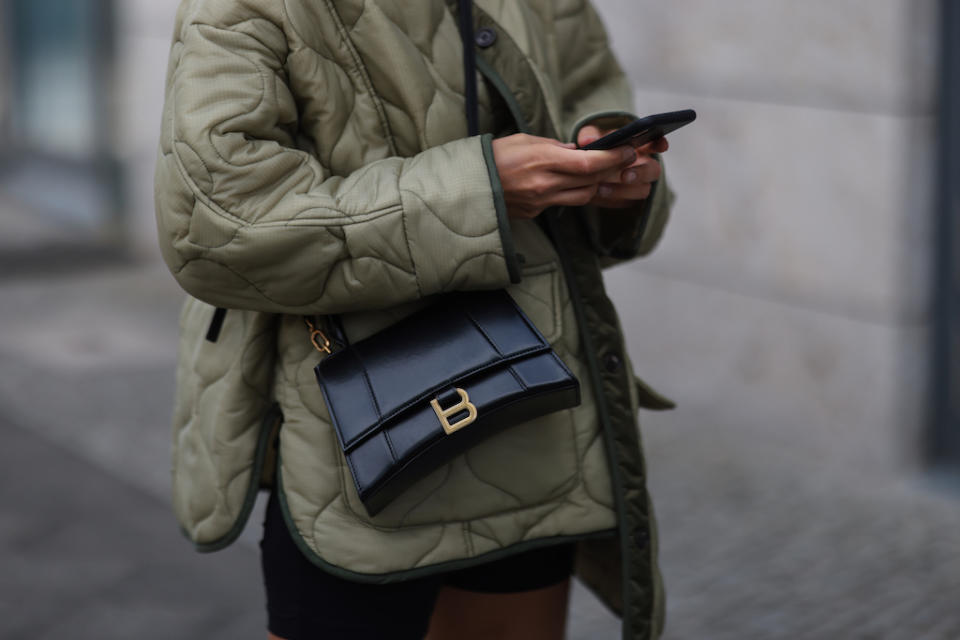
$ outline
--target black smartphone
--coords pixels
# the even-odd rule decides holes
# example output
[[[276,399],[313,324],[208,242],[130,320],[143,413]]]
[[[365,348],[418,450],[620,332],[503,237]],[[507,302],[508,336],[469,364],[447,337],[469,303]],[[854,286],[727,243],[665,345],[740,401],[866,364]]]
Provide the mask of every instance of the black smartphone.
[[[664,136],[669,133],[692,122],[697,118],[694,110],[687,109],[678,111],[655,114],[640,118],[581,148],[585,150],[604,150],[627,144],[638,147]]]

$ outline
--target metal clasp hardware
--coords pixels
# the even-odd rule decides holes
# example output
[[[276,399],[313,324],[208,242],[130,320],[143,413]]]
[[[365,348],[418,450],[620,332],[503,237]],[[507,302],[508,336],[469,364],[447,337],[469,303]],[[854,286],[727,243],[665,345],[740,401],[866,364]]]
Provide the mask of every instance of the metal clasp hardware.
[[[431,404],[446,434],[450,435],[458,430],[471,424],[478,418],[478,411],[475,405],[471,403],[468,393],[463,388],[455,388],[462,401],[447,409],[442,409],[439,403],[439,398],[431,400]],[[464,410],[468,412],[467,416],[451,425],[449,421],[449,418]]]
[[[331,344],[332,344],[330,340],[322,331],[317,328],[309,318],[304,317],[304,321],[309,331],[310,339],[312,344],[317,351],[330,355],[332,353]]]

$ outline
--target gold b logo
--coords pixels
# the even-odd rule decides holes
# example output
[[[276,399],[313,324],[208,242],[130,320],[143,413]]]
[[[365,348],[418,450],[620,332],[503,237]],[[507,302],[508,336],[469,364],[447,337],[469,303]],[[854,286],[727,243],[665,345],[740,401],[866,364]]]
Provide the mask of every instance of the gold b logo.
[[[477,419],[478,413],[476,406],[470,402],[469,395],[464,389],[456,388],[455,390],[459,395],[462,401],[447,409],[440,408],[439,399],[432,400],[431,404],[446,434],[451,434],[460,429],[471,424]],[[451,425],[448,419],[463,411],[467,411],[467,416]]]

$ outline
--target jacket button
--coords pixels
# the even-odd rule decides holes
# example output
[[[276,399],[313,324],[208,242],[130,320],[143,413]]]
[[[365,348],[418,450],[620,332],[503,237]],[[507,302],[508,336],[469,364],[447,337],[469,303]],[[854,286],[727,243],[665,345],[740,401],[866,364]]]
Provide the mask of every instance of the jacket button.
[[[479,29],[476,34],[475,39],[477,45],[482,48],[487,48],[493,45],[497,39],[497,33],[494,29],[487,27]]]
[[[646,548],[650,541],[650,537],[648,531],[644,529],[639,530],[635,531],[633,538],[636,545],[638,549],[642,549]]]
[[[606,370],[610,373],[616,373],[620,369],[622,362],[620,356],[615,353],[609,352],[603,358],[603,364]]]

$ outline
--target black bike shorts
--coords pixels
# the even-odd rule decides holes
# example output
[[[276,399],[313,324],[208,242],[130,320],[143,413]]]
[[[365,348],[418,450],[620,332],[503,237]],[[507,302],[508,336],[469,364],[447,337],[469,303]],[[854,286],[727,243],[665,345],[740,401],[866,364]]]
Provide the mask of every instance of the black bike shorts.
[[[514,593],[553,586],[569,578],[573,568],[575,544],[565,544],[530,551],[462,570],[402,582],[379,585],[354,582],[333,576],[310,562],[295,544],[283,519],[278,499],[272,492],[268,504],[261,543],[261,558],[267,597],[268,628],[271,633],[287,640],[307,640],[344,638],[352,640],[421,639],[425,636],[439,589],[445,585],[481,593]]]

